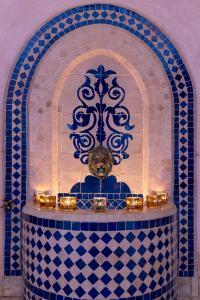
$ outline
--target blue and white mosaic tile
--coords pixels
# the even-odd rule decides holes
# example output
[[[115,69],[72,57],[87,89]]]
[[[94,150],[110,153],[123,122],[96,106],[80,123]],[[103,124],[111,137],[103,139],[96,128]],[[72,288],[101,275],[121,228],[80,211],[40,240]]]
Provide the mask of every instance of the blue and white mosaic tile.
[[[95,223],[56,221],[34,217],[23,214],[23,228],[22,232],[23,250],[23,262],[24,298],[28,300],[31,294],[44,299],[74,299],[129,299],[162,299],[175,299],[174,289],[175,285],[177,256],[176,249],[176,216],[174,215],[150,221],[128,221],[126,226],[122,226],[124,222]]]
[[[12,72],[8,88],[6,102],[6,131],[5,135],[6,147],[5,178],[5,199],[13,201],[13,207],[11,211],[6,210],[5,219],[5,258],[4,263],[5,275],[21,275],[20,245],[21,227],[21,210],[26,201],[27,167],[27,97],[33,76],[36,69],[43,56],[59,38],[82,26],[107,24],[109,26],[115,26],[127,31],[131,34],[138,37],[142,41],[154,52],[162,64],[169,80],[173,95],[174,103],[174,199],[178,209],[179,239],[178,245],[179,263],[179,276],[193,276],[194,272],[194,130],[193,107],[194,98],[192,83],[188,72],[178,52],[167,36],[160,31],[156,26],[140,15],[132,11],[122,7],[108,4],[94,4],[74,8],[66,11],[49,21],[38,30],[30,40],[20,55],[16,64]]]
[[[162,292],[162,288],[157,291],[149,294],[150,293],[148,293],[143,296],[142,296],[144,300],[156,299],[163,300],[176,300],[176,296],[174,284],[173,282],[164,287],[163,290],[165,290],[165,291],[164,295]],[[28,285],[28,288],[25,286],[23,290],[24,296],[24,300],[28,299],[31,300],[41,300],[41,297],[39,296],[41,291],[39,290],[36,291],[32,286]],[[47,293],[43,293],[44,299],[50,299],[55,300],[59,299],[60,300],[80,300],[80,298],[73,298],[73,299],[69,297],[57,296],[58,297],[57,299],[55,294],[46,292]],[[142,299],[141,296],[132,296],[134,297],[124,298],[117,298],[117,300],[140,300]],[[33,293],[32,291],[33,289]],[[161,295],[162,293],[162,297]]]
[[[86,72],[85,76],[85,82],[77,89],[77,97],[81,103],[78,106],[74,108],[72,113],[73,119],[72,124],[68,124],[69,129],[72,131],[69,138],[73,140],[73,144],[76,150],[74,153],[74,158],[79,159],[84,164],[88,163],[89,152],[97,146],[99,145],[103,146],[112,151],[113,163],[115,165],[119,165],[122,159],[128,159],[129,155],[126,151],[127,151],[129,143],[133,138],[131,132],[134,127],[135,126],[130,124],[130,113],[127,107],[122,104],[125,98],[125,90],[121,87],[117,81],[118,77],[116,72],[112,70],[106,70],[103,65],[99,65],[97,69],[91,69]],[[104,99],[108,96],[112,101],[112,105],[108,105]],[[92,105],[91,102],[97,95],[98,101]],[[91,133],[94,128],[95,130],[95,135]],[[93,77],[95,78],[95,82],[91,82]],[[111,82],[107,82],[110,76]],[[125,132],[123,132],[122,128],[125,128]]]

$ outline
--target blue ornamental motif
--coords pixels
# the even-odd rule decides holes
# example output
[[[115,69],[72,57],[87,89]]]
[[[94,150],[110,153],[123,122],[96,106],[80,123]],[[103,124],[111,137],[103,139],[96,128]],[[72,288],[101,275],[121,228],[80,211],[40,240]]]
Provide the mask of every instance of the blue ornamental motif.
[[[125,97],[125,91],[117,82],[117,75],[115,71],[111,70],[106,71],[103,65],[100,65],[97,70],[93,69],[88,70],[85,75],[85,83],[77,89],[77,96],[81,104],[74,109],[72,114],[73,120],[73,124],[68,124],[68,128],[73,131],[70,135],[70,140],[72,138],[75,149],[74,157],[80,160],[83,164],[88,164],[88,152],[90,151],[99,144],[113,151],[113,165],[119,165],[122,159],[126,159],[130,156],[126,151],[128,147],[129,141],[133,139],[133,136],[128,132],[132,130],[135,125],[130,125],[130,115],[129,111],[122,103]],[[109,106],[104,102],[106,97],[113,101],[113,105]],[[107,80],[110,76],[111,80]],[[98,101],[94,103],[96,99]]]

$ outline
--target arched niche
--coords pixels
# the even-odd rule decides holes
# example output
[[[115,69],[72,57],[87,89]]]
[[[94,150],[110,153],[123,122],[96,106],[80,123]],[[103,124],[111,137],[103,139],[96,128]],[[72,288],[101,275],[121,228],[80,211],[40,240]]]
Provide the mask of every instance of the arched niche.
[[[172,139],[172,97],[168,81],[160,62],[149,49],[129,34],[118,29],[104,26],[96,26],[89,28],[82,28],[59,41],[44,58],[37,71],[32,83],[29,96],[29,141],[30,153],[29,158],[30,164],[29,169],[30,199],[33,191],[48,190],[54,193],[68,193],[76,182],[82,182],[89,173],[88,165],[82,164],[79,159],[74,158],[75,149],[70,136],[71,132],[67,126],[72,120],[73,109],[81,104],[76,93],[85,80],[84,76],[87,70],[96,68],[102,64],[108,69],[116,71],[119,82],[125,91],[125,98],[123,104],[129,110],[131,121],[135,126],[132,132],[133,140],[129,142],[129,146],[127,150],[129,157],[113,168],[112,174],[116,176],[118,180],[128,184],[132,192],[137,194],[146,193],[152,190],[166,190],[171,196],[172,190]],[[103,36],[102,40],[95,41],[95,36]],[[92,133],[95,138],[97,123]],[[78,39],[79,45],[74,46]]]
[[[87,28],[95,26],[107,28],[114,28],[127,33],[136,41],[140,41],[144,48],[147,47],[160,61],[162,65],[162,71],[167,76],[172,95],[173,127],[171,136],[173,136],[173,199],[178,209],[179,231],[179,276],[193,276],[194,272],[194,174],[194,136],[193,103],[194,97],[191,79],[180,55],[167,36],[148,20],[135,12],[125,8],[109,4],[94,4],[79,7],[66,11],[55,17],[42,26],[33,36],[20,54],[11,74],[6,99],[6,141],[5,184],[5,198],[13,201],[12,211],[7,211],[5,215],[5,222],[7,230],[5,237],[5,275],[21,275],[20,252],[20,233],[21,229],[20,212],[28,197],[27,190],[27,182],[29,182],[28,159],[28,139],[27,124],[29,108],[28,101],[30,90],[33,86],[32,81],[40,64],[46,56],[53,50],[52,45],[59,43],[65,36],[69,36],[74,33],[78,34],[80,28]],[[94,49],[101,49],[98,43],[103,39],[102,35],[96,37],[85,53]],[[76,40],[73,50],[68,54],[65,49],[60,56],[72,55],[81,39]],[[165,161],[164,165],[170,173],[170,162]],[[160,105],[159,116],[162,116],[163,105]],[[50,164],[47,172],[52,172]],[[158,124],[164,124],[162,118]],[[82,53],[81,47],[77,56]],[[158,141],[156,148],[161,147]],[[138,58],[143,57],[137,52]],[[51,106],[51,100],[46,106]],[[166,98],[170,98],[167,91]],[[111,35],[108,42],[113,39]],[[105,45],[103,49],[109,49]],[[134,47],[129,50],[132,53]],[[154,74],[148,76],[153,78]],[[55,82],[57,77],[55,72]],[[12,253],[7,250],[12,249]],[[52,92],[56,89],[55,85]],[[50,130],[49,135],[53,134]]]

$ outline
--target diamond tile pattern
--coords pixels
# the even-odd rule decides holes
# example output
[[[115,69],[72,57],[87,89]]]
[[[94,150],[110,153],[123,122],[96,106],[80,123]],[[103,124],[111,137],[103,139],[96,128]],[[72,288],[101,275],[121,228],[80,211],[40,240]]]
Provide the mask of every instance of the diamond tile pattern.
[[[28,222],[24,220],[22,236],[23,244],[23,249],[24,275],[27,282],[35,288],[45,290],[52,293],[77,299],[102,299],[102,297],[113,299],[125,298],[142,295],[161,289],[175,279],[176,273],[176,234],[175,223],[151,228],[134,230],[134,232],[126,230],[118,231],[109,231],[106,233],[103,231],[68,231],[60,229],[43,227]]]
[[[13,203],[13,208],[11,212],[7,211],[5,217],[6,232],[5,233],[5,275],[21,275],[20,250],[20,236],[21,232],[20,217],[20,212],[26,201],[26,161],[27,156],[26,149],[26,112],[28,111],[26,107],[26,100],[34,73],[39,62],[54,42],[64,35],[69,33],[76,28],[91,24],[106,24],[113,25],[128,31],[142,40],[157,55],[163,66],[167,75],[172,89],[174,100],[174,163],[174,200],[177,206],[179,215],[179,276],[193,276],[194,270],[194,174],[194,139],[193,116],[193,89],[189,74],[179,54],[176,49],[167,37],[153,24],[146,19],[136,13],[124,8],[108,4],[93,4],[75,8],[65,12],[49,21],[34,35],[23,50],[12,72],[7,92],[6,107],[6,153],[5,174],[6,178],[5,195],[5,199],[12,199]],[[190,231],[190,235],[186,232],[181,231],[184,227]],[[184,255],[187,259],[182,261],[184,248]],[[185,175],[181,175],[183,170]],[[121,203],[116,203],[117,207]],[[17,223],[16,215],[19,220]],[[185,201],[183,206],[183,197]]]
[[[162,292],[162,297],[158,296],[158,297],[155,296],[156,293],[148,293],[144,294],[144,299],[167,300],[176,300],[176,295],[175,291],[174,284],[168,286],[170,287],[165,289],[168,291],[163,293]],[[32,286],[27,283],[26,284],[23,289],[23,295],[25,300],[38,300],[45,299],[45,298],[41,298],[44,294],[42,290],[41,289],[35,290]],[[59,295],[57,299],[55,294],[47,292],[46,291],[45,295],[46,299],[56,299],[63,300],[67,299],[68,300],[80,300],[80,298],[73,298],[69,297],[65,298],[66,297]],[[110,294],[107,288],[104,288],[101,293],[101,297],[103,296],[107,300]],[[139,299],[134,296],[133,297],[129,297],[128,300],[137,300]],[[112,299],[115,300],[126,300],[123,298],[118,298],[116,299]],[[158,295],[161,295],[161,291],[157,291]],[[96,294],[95,289],[93,295],[95,296]],[[134,287],[132,289],[134,292]]]

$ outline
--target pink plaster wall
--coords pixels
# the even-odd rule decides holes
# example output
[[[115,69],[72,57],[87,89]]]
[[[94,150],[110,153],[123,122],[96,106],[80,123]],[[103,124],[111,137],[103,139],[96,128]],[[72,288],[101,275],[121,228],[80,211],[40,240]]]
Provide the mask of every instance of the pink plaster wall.
[[[150,0],[146,1],[136,0],[128,0],[124,1],[120,0],[107,1],[101,0],[101,2],[108,2],[128,7],[145,16],[159,27],[163,31],[168,35],[182,56],[190,73],[193,80],[196,91],[196,115],[197,129],[196,133],[197,139],[197,166],[196,170],[197,174],[197,182],[200,182],[200,160],[199,156],[200,142],[200,121],[198,116],[200,115],[200,74],[199,69],[200,65],[199,61],[200,55],[200,28],[199,24],[200,16],[200,5],[199,0],[166,0],[158,1]],[[18,55],[25,44],[38,28],[49,19],[64,10],[76,6],[90,2],[86,0],[59,0],[55,1],[49,0],[0,0],[0,64],[1,68],[0,77],[0,140],[3,141],[3,123],[4,119],[3,114],[4,105],[3,103],[9,75]],[[3,198],[3,172],[0,172],[0,205]],[[3,243],[0,243],[0,275],[3,271],[2,259],[3,257]],[[200,206],[198,203],[198,199],[200,199],[200,187],[197,186],[197,211],[198,216],[197,220],[199,219],[200,211]],[[3,237],[3,212],[1,209],[0,216],[0,237]],[[2,166],[3,156],[3,142],[0,151],[0,170],[3,170]],[[200,237],[197,241],[197,252],[200,256]],[[200,227],[200,220],[197,223],[197,232]],[[97,1],[90,1],[91,4]],[[200,258],[198,264],[200,267]]]

